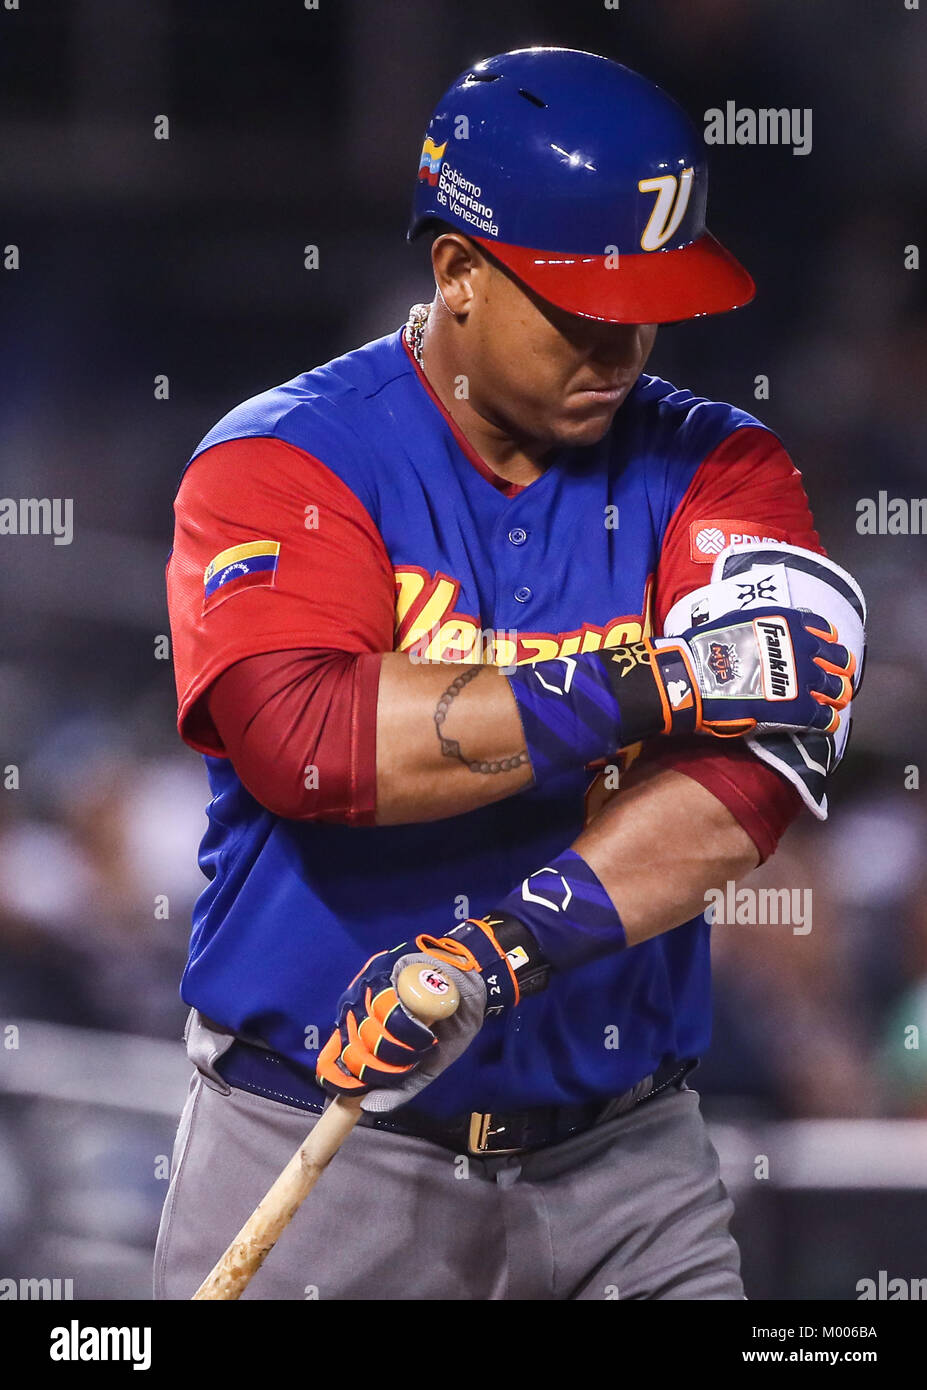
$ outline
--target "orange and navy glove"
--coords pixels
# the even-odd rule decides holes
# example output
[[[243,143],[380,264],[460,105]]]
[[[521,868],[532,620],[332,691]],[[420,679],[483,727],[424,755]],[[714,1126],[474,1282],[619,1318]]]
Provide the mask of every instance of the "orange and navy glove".
[[[805,610],[763,608],[724,616],[686,631],[681,638],[660,638],[653,641],[658,663],[679,644],[688,669],[687,682],[692,688],[695,706],[694,729],[724,737],[760,730],[816,730],[831,734],[839,725],[839,713],[852,701],[856,658],[850,650],[839,643],[837,631],[827,619]],[[666,702],[664,733],[680,732],[677,723],[682,716],[672,684],[665,682]]]
[[[506,914],[491,914],[486,918],[463,921],[443,937],[421,934],[413,941],[374,955],[352,981],[338,1003],[336,1028],[317,1058],[316,1075],[328,1092],[364,1096],[381,1089],[383,1104],[372,1096],[362,1107],[371,1110],[391,1109],[424,1087],[461,1054],[479,1030],[486,1016],[514,1006],[523,995],[544,987],[548,971],[535,940],[519,920]],[[396,986],[399,974],[409,963],[440,970],[454,980],[461,1001],[455,1014],[428,1027],[416,1020],[401,1003]]]
[[[395,982],[400,969],[411,960],[410,946],[403,942],[398,948],[374,954],[354,978],[338,1002],[336,1028],[317,1059],[316,1076],[330,1093],[364,1095],[372,1086],[391,1084],[414,1068],[439,1043],[436,1035],[408,1012],[400,1001]]]
[[[736,737],[757,730],[820,730],[828,733],[837,728],[839,712],[851,701],[855,659],[827,620],[802,609],[765,608],[724,615],[672,638],[645,639],[632,644],[522,665],[507,676],[515,698],[537,784],[581,762],[592,762],[657,734],[675,735],[699,732]]]

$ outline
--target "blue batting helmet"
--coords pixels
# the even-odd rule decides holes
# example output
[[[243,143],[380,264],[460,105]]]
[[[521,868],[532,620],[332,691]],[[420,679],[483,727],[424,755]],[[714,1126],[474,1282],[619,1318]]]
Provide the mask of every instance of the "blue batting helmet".
[[[616,62],[581,51],[545,47],[513,51],[486,60],[465,71],[446,92],[432,115],[422,149],[409,240],[435,218],[470,236],[543,299],[569,312],[618,323],[663,323],[726,311],[748,303],[756,291],[749,273],[705,228],[707,173],[704,140],[679,106],[655,84]]]

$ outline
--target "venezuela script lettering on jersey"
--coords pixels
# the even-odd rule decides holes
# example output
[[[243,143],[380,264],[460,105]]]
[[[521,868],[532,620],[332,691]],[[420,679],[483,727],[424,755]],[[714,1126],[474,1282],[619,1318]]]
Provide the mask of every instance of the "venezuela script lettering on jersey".
[[[646,581],[644,615],[618,616],[604,625],[585,623],[577,630],[568,633],[522,632],[516,629],[483,628],[476,617],[455,611],[461,584],[442,572],[432,575],[420,567],[396,568],[396,651],[413,651],[419,660],[509,666],[628,644],[652,635],[651,609],[652,575]]]

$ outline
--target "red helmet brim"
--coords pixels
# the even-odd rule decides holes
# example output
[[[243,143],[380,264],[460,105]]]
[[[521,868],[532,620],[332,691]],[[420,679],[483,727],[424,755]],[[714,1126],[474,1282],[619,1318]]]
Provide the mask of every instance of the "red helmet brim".
[[[540,297],[569,313],[613,323],[669,323],[733,310],[751,301],[757,289],[749,272],[708,232],[684,248],[617,256],[556,253],[503,243],[477,236],[472,238]]]

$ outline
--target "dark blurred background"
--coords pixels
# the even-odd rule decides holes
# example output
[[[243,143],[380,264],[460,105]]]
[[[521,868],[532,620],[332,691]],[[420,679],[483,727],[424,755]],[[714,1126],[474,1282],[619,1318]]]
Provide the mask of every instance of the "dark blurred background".
[[[813,931],[797,936],[786,926],[716,928],[716,1044],[696,1077],[735,1199],[751,1297],[855,1298],[859,1278],[927,1276],[927,929],[922,707],[927,641],[927,538],[858,534],[858,499],[924,495],[927,315],[921,270],[905,268],[905,248],[923,242],[927,186],[927,16],[897,0],[623,0],[467,0],[262,0],[25,1],[0,11],[0,496],[73,498],[74,540],[0,535],[0,1150],[0,1277],[71,1277],[76,1297],[147,1297],[150,1256],[186,1074],[178,987],[192,905],[201,882],[195,859],[207,792],[201,761],[177,740],[163,579],[179,472],[203,433],[236,402],[401,325],[410,304],[432,295],[426,250],[403,237],[428,112],[454,76],[476,58],[535,43],[588,48],[637,68],[675,94],[699,125],[710,106],[812,108],[813,148],[806,157],[781,147],[712,147],[709,226],[753,272],[760,294],[743,312],[660,330],[650,369],[681,386],[751,409],[780,433],[801,470],[827,550],[858,577],[869,599],[871,653],[850,756],[834,780],[828,824],[804,817],[755,882],[813,889]],[[303,269],[306,245],[319,246],[320,269]],[[169,140],[154,139],[157,117],[169,117]],[[769,377],[769,400],[754,397],[757,376]]]

